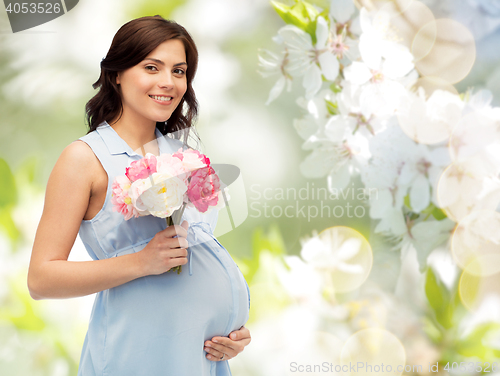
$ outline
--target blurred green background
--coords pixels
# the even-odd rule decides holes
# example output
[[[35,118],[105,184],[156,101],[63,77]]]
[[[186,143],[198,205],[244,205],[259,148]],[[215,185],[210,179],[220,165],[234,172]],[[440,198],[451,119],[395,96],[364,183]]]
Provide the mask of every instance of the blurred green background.
[[[214,163],[232,163],[240,168],[248,199],[249,217],[235,230],[221,236],[220,240],[238,263],[251,288],[252,306],[249,327],[253,336],[252,345],[230,363],[235,375],[284,375],[299,349],[322,341],[316,334],[312,338],[297,328],[320,317],[322,331],[343,339],[360,328],[387,327],[387,323],[400,323],[399,337],[406,350],[408,364],[425,364],[438,361],[459,361],[466,358],[492,362],[499,358],[497,324],[490,320],[464,333],[461,324],[467,317],[458,297],[456,284],[448,286],[430,268],[424,276],[400,275],[401,258],[372,235],[368,210],[363,218],[347,217],[288,218],[282,214],[283,207],[296,204],[296,200],[259,197],[266,189],[270,197],[288,188],[326,188],[326,179],[307,180],[300,175],[298,166],[308,153],[301,149],[302,141],[293,127],[293,119],[303,115],[293,101],[302,91],[299,83],[269,106],[264,105],[275,79],[263,79],[257,72],[259,48],[274,49],[272,38],[284,24],[268,1],[246,0],[107,1],[82,0],[72,12],[51,22],[23,32],[12,34],[5,11],[0,14],[0,376],[47,375],[53,376],[76,375],[94,295],[74,299],[34,301],[28,294],[26,277],[34,236],[43,207],[44,192],[49,174],[64,147],[85,134],[84,105],[95,94],[91,86],[99,77],[99,63],[106,53],[114,34],[122,24],[134,18],[157,14],[176,20],[191,33],[198,46],[200,59],[195,88],[200,104],[200,117],[197,127],[206,152]],[[350,226],[370,240],[375,260],[370,278],[378,288],[324,297],[328,308],[312,304],[312,316],[290,308],[300,306],[302,297],[288,291],[277,271],[286,271],[285,256],[300,254],[302,238],[336,225]],[[477,66],[463,86],[495,86],[487,73],[497,57],[493,55],[481,59],[479,54]],[[91,260],[78,238],[70,256],[73,261]],[[327,202],[331,205],[366,205],[350,198]],[[299,201],[300,206],[320,206],[318,199],[308,198]],[[251,208],[263,208],[264,203],[269,206],[269,216],[259,215]],[[359,180],[354,180],[352,188],[359,187]],[[443,266],[450,260],[444,259],[437,263]],[[488,333],[495,337],[482,342]]]

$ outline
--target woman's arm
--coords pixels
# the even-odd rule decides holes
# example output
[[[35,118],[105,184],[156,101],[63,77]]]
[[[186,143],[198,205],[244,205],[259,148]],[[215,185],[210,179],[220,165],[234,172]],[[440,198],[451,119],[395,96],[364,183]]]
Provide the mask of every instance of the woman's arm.
[[[115,287],[143,276],[163,273],[174,267],[187,263],[187,236],[188,224],[185,220],[181,226],[170,226],[156,234],[153,238],[140,252],[102,260],[79,262],[67,261],[80,227],[81,222],[87,212],[94,182],[99,173],[105,173],[99,161],[88,145],[83,142],[74,142],[64,149],[51,174],[48,181],[43,212],[36,234],[28,274],[28,288],[33,299],[66,298],[84,296]]]
[[[117,286],[144,275],[139,258],[138,253],[103,260],[79,262],[67,261],[68,257],[78,233],[81,222],[87,210],[92,190],[92,183],[102,166],[88,145],[82,142],[73,142],[64,149],[55,166],[49,178],[46,191],[44,208],[34,241],[28,274],[28,287],[31,295],[34,299],[65,298],[84,296]]]

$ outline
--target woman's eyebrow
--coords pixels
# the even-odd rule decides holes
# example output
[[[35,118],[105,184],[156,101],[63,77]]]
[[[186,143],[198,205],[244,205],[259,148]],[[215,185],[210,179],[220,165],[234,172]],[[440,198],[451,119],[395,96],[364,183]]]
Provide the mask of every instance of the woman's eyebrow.
[[[149,60],[153,61],[162,65],[164,65],[166,64],[162,61],[158,59],[148,57],[143,60]],[[174,64],[174,67],[182,65],[186,65],[187,67],[187,63],[185,62],[182,62]]]

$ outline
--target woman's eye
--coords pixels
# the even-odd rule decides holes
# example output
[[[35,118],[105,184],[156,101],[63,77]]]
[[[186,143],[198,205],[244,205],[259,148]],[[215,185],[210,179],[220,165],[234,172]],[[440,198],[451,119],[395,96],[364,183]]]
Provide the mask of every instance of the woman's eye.
[[[146,68],[145,66],[146,70],[150,70],[153,71],[157,70],[155,66],[146,66]]]
[[[185,71],[181,69],[178,69],[174,70],[175,73],[183,75],[184,73],[185,75]]]

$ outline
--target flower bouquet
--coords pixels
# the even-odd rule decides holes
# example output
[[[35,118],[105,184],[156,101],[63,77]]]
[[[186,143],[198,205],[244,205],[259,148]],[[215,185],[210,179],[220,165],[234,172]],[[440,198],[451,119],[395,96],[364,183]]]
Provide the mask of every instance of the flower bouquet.
[[[209,158],[194,149],[183,150],[180,148],[176,153],[157,156],[148,153],[141,159],[133,162],[126,168],[125,175],[115,177],[112,187],[112,198],[113,210],[124,215],[125,220],[135,217],[150,215],[162,218],[166,218],[167,226],[179,224],[186,206],[195,207],[199,212],[204,213],[213,208],[223,206],[224,200],[220,200],[221,185],[223,184],[211,166]],[[183,266],[178,266],[169,270],[176,270],[180,273]]]

